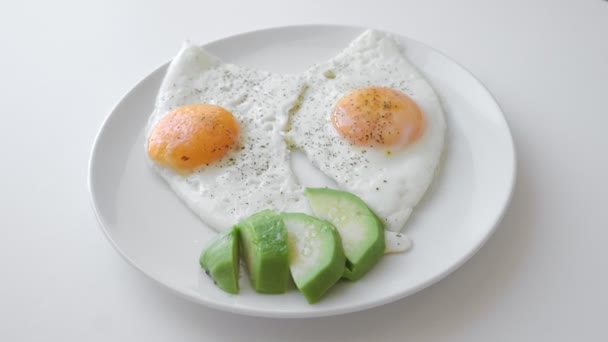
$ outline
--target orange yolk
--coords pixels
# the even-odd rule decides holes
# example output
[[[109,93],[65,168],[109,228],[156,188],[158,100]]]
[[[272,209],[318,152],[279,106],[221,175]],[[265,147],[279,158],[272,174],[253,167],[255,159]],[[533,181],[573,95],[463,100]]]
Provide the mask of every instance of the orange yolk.
[[[333,125],[341,136],[356,145],[375,146],[389,146],[394,147],[405,146],[414,142],[423,134],[425,127],[425,120],[422,112],[415,102],[408,96],[399,91],[388,88],[378,87],[371,87],[353,91],[340,98],[331,117]]]
[[[237,142],[239,131],[239,124],[231,113],[221,107],[208,104],[193,104],[176,108],[161,119],[154,127],[149,137],[147,150],[151,159],[160,164],[169,167],[183,175],[221,159]]]

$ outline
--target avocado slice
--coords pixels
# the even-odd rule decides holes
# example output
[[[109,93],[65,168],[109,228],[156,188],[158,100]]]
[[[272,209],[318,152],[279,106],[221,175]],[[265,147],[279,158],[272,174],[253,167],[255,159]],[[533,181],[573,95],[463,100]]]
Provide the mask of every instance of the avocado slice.
[[[292,277],[297,287],[311,305],[316,302],[339,280],[344,272],[345,264],[345,257],[340,236],[334,226],[330,223],[302,213],[282,213],[282,217],[288,232],[289,242],[289,264]]]
[[[251,284],[255,291],[261,293],[276,294],[286,292],[290,283],[288,252],[288,235],[281,216],[270,210],[266,210],[253,215],[237,224],[242,251],[242,253],[249,276]]]
[[[219,235],[210,243],[208,247],[203,250],[199,259],[200,265],[213,280],[218,287],[228,293],[235,294],[239,293],[238,280],[239,266],[238,243],[238,237],[237,230],[233,228],[229,231]]]
[[[347,261],[343,277],[352,280],[358,280],[376,264],[382,258],[385,248],[384,225],[368,206],[358,197],[348,192],[324,188],[307,188],[305,193],[315,215],[332,223],[338,231],[341,237],[344,251]]]

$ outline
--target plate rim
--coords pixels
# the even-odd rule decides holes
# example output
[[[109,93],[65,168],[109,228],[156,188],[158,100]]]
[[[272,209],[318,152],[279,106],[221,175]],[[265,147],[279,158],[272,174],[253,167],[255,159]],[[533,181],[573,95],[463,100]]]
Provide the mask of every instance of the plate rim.
[[[486,243],[495,232],[510,206],[517,180],[517,153],[509,121],[492,92],[467,68],[442,51],[429,45],[399,33],[383,29],[354,25],[326,24],[296,24],[294,25],[273,26],[251,30],[246,30],[213,40],[197,44],[204,47],[249,34],[253,35],[276,30],[345,29],[352,29],[361,30],[372,29],[390,34],[400,38],[404,38],[436,53],[459,68],[478,85],[488,98],[499,114],[506,131],[510,153],[512,157],[509,161],[511,168],[507,194],[502,200],[500,212],[495,216],[490,228],[485,231],[483,237],[466,254],[445,270],[418,284],[404,291],[386,296],[378,300],[352,305],[326,309],[322,311],[296,312],[279,312],[268,310],[260,310],[221,303],[185,293],[171,286],[171,282],[160,279],[151,272],[145,270],[141,267],[119,247],[106,228],[107,224],[101,216],[93,183],[94,163],[100,146],[99,142],[110,121],[115,117],[117,110],[129,96],[152,76],[169,65],[172,59],[162,63],[139,79],[115,104],[106,116],[96,134],[89,156],[87,168],[87,185],[89,196],[89,202],[95,215],[99,227],[116,252],[130,265],[155,283],[184,299],[222,311],[252,316],[272,318],[311,318],[331,316],[357,312],[384,305],[407,297],[433,285],[450,275],[473,257]]]

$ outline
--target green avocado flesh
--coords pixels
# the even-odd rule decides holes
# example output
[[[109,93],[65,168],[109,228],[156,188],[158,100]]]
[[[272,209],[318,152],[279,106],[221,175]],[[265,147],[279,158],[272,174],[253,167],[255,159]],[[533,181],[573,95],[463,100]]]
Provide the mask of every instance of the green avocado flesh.
[[[289,240],[289,264],[292,277],[297,287],[311,305],[316,302],[339,280],[344,272],[345,264],[345,257],[340,237],[334,226],[330,223],[305,214],[297,213],[283,213],[282,217],[288,232]]]
[[[238,281],[239,266],[238,245],[238,237],[236,229],[233,229],[220,235],[214,240],[210,244],[202,253],[199,259],[199,263],[205,270],[208,275],[213,279],[215,284],[221,289],[232,294],[236,294],[239,292]]]
[[[242,251],[242,253],[252,286],[254,290],[260,293],[276,294],[286,292],[290,283],[288,252],[288,235],[281,216],[270,210],[266,210],[259,213],[255,214],[244,220],[237,225]]]
[[[384,225],[373,212],[359,197],[347,192],[324,188],[307,188],[305,194],[316,216],[332,223],[339,232],[347,261],[343,277],[352,280],[358,280],[365,274],[382,258],[385,248]]]

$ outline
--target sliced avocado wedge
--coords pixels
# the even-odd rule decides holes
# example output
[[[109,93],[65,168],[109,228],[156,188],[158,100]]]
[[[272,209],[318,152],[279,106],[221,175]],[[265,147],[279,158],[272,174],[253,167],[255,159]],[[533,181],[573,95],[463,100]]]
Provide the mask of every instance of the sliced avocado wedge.
[[[237,224],[242,251],[242,253],[252,286],[256,292],[262,293],[275,294],[286,292],[290,283],[288,252],[288,237],[286,229],[281,216],[270,210],[266,210],[253,215]]]
[[[347,261],[343,277],[352,280],[358,280],[376,264],[384,254],[385,246],[384,225],[360,198],[348,192],[324,188],[307,188],[305,193],[315,215],[333,224],[339,232],[342,242]]]
[[[282,217],[288,232],[289,240],[289,264],[292,277],[297,287],[311,305],[316,302],[339,280],[344,272],[345,264],[345,257],[340,237],[335,227],[330,223],[302,213],[282,213]]]
[[[238,234],[234,228],[229,231],[221,234],[216,237],[201,254],[199,261],[200,265],[213,280],[218,287],[228,293],[235,294],[239,293],[238,280],[239,266],[238,243]]]

